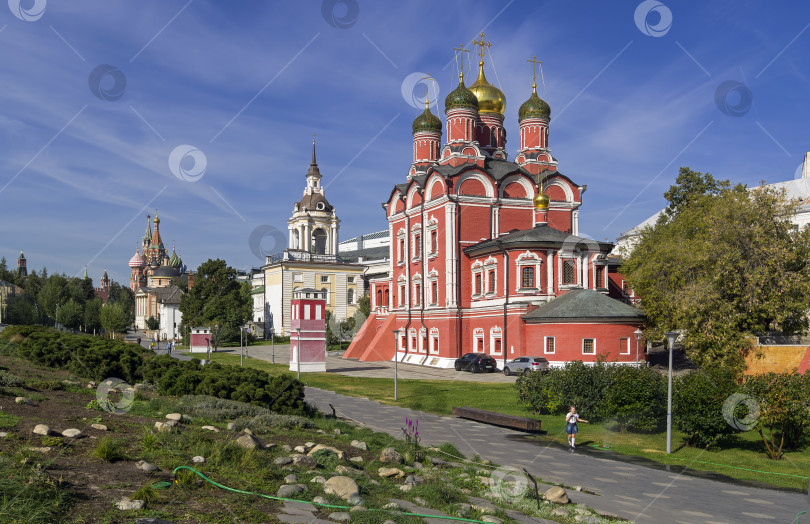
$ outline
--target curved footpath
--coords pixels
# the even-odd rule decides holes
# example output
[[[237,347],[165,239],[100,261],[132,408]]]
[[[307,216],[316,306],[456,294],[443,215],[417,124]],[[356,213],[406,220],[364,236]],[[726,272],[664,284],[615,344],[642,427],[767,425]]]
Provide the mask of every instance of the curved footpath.
[[[331,414],[330,404],[335,407],[338,415],[352,419],[400,440],[406,418],[418,419],[421,442],[426,445],[438,445],[449,441],[470,458],[475,454],[505,467],[524,468],[539,479],[569,486],[582,486],[583,492],[567,489],[572,501],[583,504],[603,513],[610,513],[637,523],[729,524],[746,523],[795,523],[797,514],[810,510],[810,496],[773,489],[758,488],[703,478],[661,468],[649,467],[611,458],[609,454],[580,449],[573,453],[561,447],[527,439],[524,433],[452,417],[443,417],[311,387],[306,387],[306,400],[323,412]],[[375,375],[375,370],[347,368],[345,362],[329,371],[350,375]],[[382,375],[390,375],[387,363],[376,363]],[[251,347],[252,358],[270,359]],[[172,351],[173,358],[188,360],[188,355]],[[806,514],[798,518],[798,523],[810,523],[810,515]],[[493,478],[507,474],[495,471]],[[582,437],[587,439],[587,428]]]
[[[598,495],[568,490],[572,501],[640,523],[793,523],[797,514],[808,509],[808,496],[771,489],[762,489],[721,482],[596,456],[580,451],[571,453],[566,449],[527,440],[524,433],[452,417],[444,417],[383,404],[363,398],[350,397],[311,387],[306,387],[306,400],[325,413],[332,413],[329,403],[334,406],[339,414],[401,439],[406,417],[418,420],[422,444],[435,445],[450,441],[468,457],[477,454],[498,464],[526,469],[533,475],[545,480],[570,486],[579,486]],[[798,522],[810,522],[810,517],[802,514]]]

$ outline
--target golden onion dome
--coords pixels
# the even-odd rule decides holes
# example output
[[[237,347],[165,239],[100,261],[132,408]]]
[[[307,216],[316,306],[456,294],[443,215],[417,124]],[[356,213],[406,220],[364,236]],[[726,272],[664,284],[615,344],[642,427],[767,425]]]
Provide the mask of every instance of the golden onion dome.
[[[482,59],[479,63],[479,74],[477,80],[468,88],[475,96],[478,102],[478,106],[479,112],[486,113],[498,113],[502,115],[505,113],[505,97],[502,91],[488,82],[485,76],[484,69],[484,63]]]
[[[548,195],[544,193],[540,187],[538,187],[538,191],[537,195],[533,199],[533,205],[536,210],[545,210],[549,208],[550,199]]]

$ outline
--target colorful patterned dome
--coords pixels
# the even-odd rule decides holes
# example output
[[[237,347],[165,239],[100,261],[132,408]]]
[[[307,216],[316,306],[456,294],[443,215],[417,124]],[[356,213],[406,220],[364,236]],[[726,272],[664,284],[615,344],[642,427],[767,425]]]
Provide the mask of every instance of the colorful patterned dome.
[[[169,267],[173,268],[178,269],[182,266],[182,262],[176,253],[175,250],[174,245],[172,251],[172,252],[168,262]]]
[[[478,100],[474,94],[468,89],[466,87],[463,82],[463,77],[460,77],[460,82],[457,88],[448,94],[445,100],[445,112],[455,108],[461,108],[478,109]]]
[[[533,84],[532,93],[529,99],[520,106],[519,111],[519,121],[529,118],[539,118],[550,119],[550,107],[548,103],[538,97],[536,90],[536,84]]]
[[[140,254],[138,249],[136,249],[136,252],[130,260],[129,263],[129,267],[134,268],[141,268],[146,266],[146,261],[144,257]]]
[[[413,133],[415,134],[419,132],[435,132],[442,133],[442,122],[437,116],[433,115],[428,107],[426,107],[424,112],[418,116],[416,118],[413,122],[412,127]]]

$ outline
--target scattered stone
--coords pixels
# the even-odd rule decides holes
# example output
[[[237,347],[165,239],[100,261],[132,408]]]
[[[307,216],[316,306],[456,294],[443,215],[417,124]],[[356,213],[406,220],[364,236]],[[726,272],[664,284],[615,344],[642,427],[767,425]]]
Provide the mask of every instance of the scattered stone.
[[[343,465],[339,465],[334,469],[337,474],[355,477],[362,475],[364,475],[364,471],[354,468],[348,467]]]
[[[97,430],[102,431],[107,431],[108,429],[108,427],[106,425],[98,423],[92,423],[90,427]]]
[[[574,509],[574,512],[578,515],[591,515],[591,511],[585,508],[584,508],[579,507]]]
[[[336,427],[333,431],[334,434],[337,435],[341,435],[341,430],[337,428]]]
[[[193,457],[192,458],[192,462],[198,464],[205,463],[205,458],[201,456],[195,456]]]
[[[342,451],[334,447],[321,444],[318,444],[312,448],[307,454],[311,457],[313,454],[322,449],[325,449],[336,453],[339,459],[342,460],[345,458],[345,453]]]
[[[438,457],[431,457],[430,460],[432,465],[437,466],[441,466],[445,464],[444,460]]]
[[[346,476],[336,476],[327,480],[324,484],[324,492],[327,494],[333,494],[345,500],[347,500],[352,494],[359,494],[359,487],[355,481],[351,478]]]
[[[462,503],[458,504],[457,516],[462,517],[464,517],[468,515],[472,508],[473,507],[469,504],[465,503]]]
[[[557,516],[563,516],[567,517],[568,516],[568,512],[566,509],[562,508],[555,508],[551,513],[552,515]]]
[[[311,483],[317,483],[322,484],[326,482],[326,478],[320,475],[318,475],[310,480]]]
[[[35,405],[32,401],[25,397],[20,396],[15,398],[15,400],[16,404],[32,406]]]
[[[556,486],[554,486],[547,490],[544,495],[544,499],[550,502],[558,504],[567,504],[569,501],[567,494],[563,488]]]
[[[420,497],[416,497],[413,499],[415,503],[421,506],[427,506],[427,502],[422,498]]]
[[[375,486],[379,486],[380,484],[377,480],[370,478],[369,479],[367,475],[368,481],[369,483],[375,485]]]
[[[385,478],[392,477],[401,478],[404,476],[404,472],[400,469],[396,468],[390,468],[382,467],[378,469],[378,475]]]
[[[582,490],[582,486],[575,486],[574,489],[576,491],[581,492]]]
[[[145,506],[145,502],[142,500],[132,500],[127,497],[125,497],[119,501],[115,504],[118,509],[123,511],[130,510],[140,510]]]
[[[63,431],[62,434],[63,437],[72,438],[79,438],[82,434],[81,430],[74,428],[70,428]]]
[[[487,459],[486,459],[482,461],[481,464],[486,465],[490,465],[492,464],[491,460]]]
[[[292,455],[292,465],[304,469],[315,469],[317,466],[317,461],[313,458],[306,455],[298,454]]]
[[[86,387],[88,388],[86,389],[91,389],[96,387],[96,383],[92,381],[88,383]]]
[[[400,485],[399,488],[400,490],[407,493],[413,489],[413,485],[411,484],[402,484],[404,485]]]
[[[461,488],[460,492],[461,491],[464,494],[470,495],[473,492],[470,489],[466,488]]]
[[[219,433],[219,429],[213,426],[209,425],[208,425],[201,426],[201,429]]]
[[[389,519],[390,520],[386,520],[381,524],[398,524],[394,521]]]
[[[395,511],[402,511],[403,509],[398,503],[394,502],[391,502],[383,506],[383,509]]]
[[[352,516],[346,512],[333,512],[328,515],[329,520],[339,521],[337,522],[350,521]]]
[[[413,464],[413,468],[417,470],[423,470],[425,466],[420,462],[416,462]]]
[[[354,457],[350,457],[349,460],[350,462],[357,463],[361,463],[365,460],[360,456],[356,456]]]
[[[498,518],[491,515],[483,515],[480,520],[483,522],[495,524],[501,524],[502,520]]]
[[[287,444],[284,444],[280,446],[280,449],[288,453],[292,451],[292,447]]]
[[[397,452],[393,447],[389,447],[382,450],[380,457],[380,461],[384,463],[391,463],[400,464],[403,462],[403,458],[401,454]]]
[[[0,438],[5,438],[7,437],[9,433],[8,432],[0,431]]]
[[[79,385],[79,383],[78,381],[70,380],[66,379],[61,381],[64,385],[72,386]]]
[[[478,476],[477,479],[485,486],[493,486],[497,484],[498,482],[497,480],[487,476]]]
[[[597,517],[591,516],[578,515],[574,517],[575,522],[580,522],[586,524],[598,524],[603,521]]]
[[[183,418],[183,415],[179,413],[170,413],[165,416],[167,420],[180,422]]]
[[[362,504],[358,505],[356,505],[350,508],[349,512],[356,512],[365,511],[368,509]]]
[[[355,493],[355,494],[350,495],[347,500],[347,503],[353,506],[361,506],[365,503],[363,499],[359,494]]]
[[[256,437],[254,435],[245,433],[239,436],[236,440],[236,444],[243,448],[250,449],[260,449],[264,448],[264,444]]]
[[[307,442],[304,444],[305,448],[309,449],[315,446],[316,444],[313,442]]]
[[[33,433],[36,434],[40,435],[45,436],[49,435],[50,431],[50,429],[47,425],[43,424],[37,424],[33,429]]]
[[[285,484],[280,487],[277,493],[277,497],[287,498],[291,497],[295,495],[304,491],[305,489],[302,485],[298,484]]]
[[[143,517],[135,520],[132,524],[175,524],[172,522],[156,518],[148,517]]]
[[[231,422],[229,422],[226,427],[228,431],[234,431],[236,430],[236,426],[235,423]]]
[[[353,440],[350,445],[353,447],[366,451],[368,448],[367,443],[362,441],[357,440]]]
[[[305,446],[301,445],[296,447],[292,449],[297,453],[306,453],[306,449]]]
[[[287,457],[283,456],[275,459],[274,462],[275,465],[285,465],[290,464],[294,461],[291,457]]]
[[[317,497],[314,497],[312,502],[316,504],[324,505],[329,504],[329,501],[323,497],[319,496],[315,496]]]
[[[253,433],[249,428],[245,428],[241,431],[246,434],[252,435]]]
[[[165,422],[155,422],[155,429],[160,432],[169,432],[179,423],[173,420],[169,420]]]
[[[415,485],[420,485],[425,483],[425,479],[423,477],[415,475],[408,475],[405,480],[405,483]]]
[[[149,472],[158,470],[159,468],[156,466],[146,461],[142,460],[141,460],[136,463],[136,468],[145,471]]]
[[[285,483],[290,484],[294,484],[298,482],[298,478],[297,475],[293,474],[288,474],[285,478]]]
[[[461,473],[460,475],[459,473],[459,478],[467,478],[470,476],[466,473]]]
[[[29,450],[43,453],[47,453],[51,451],[53,449],[50,447],[28,447]]]

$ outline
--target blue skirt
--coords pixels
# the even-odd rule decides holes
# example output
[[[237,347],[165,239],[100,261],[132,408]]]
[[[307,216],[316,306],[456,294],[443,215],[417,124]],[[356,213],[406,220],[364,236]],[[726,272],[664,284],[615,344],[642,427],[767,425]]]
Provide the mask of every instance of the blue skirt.
[[[576,434],[578,433],[578,429],[576,424],[567,424],[565,430],[567,434]]]

